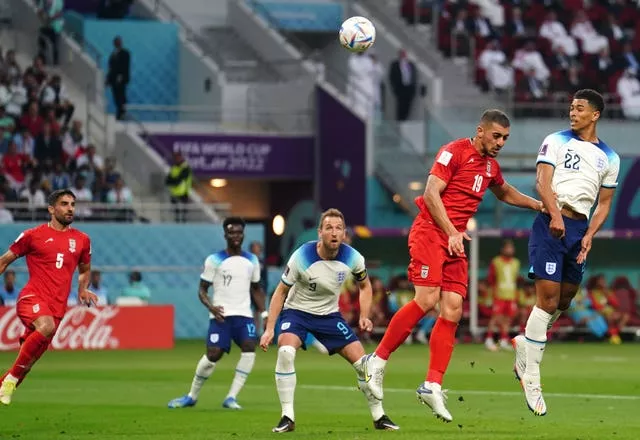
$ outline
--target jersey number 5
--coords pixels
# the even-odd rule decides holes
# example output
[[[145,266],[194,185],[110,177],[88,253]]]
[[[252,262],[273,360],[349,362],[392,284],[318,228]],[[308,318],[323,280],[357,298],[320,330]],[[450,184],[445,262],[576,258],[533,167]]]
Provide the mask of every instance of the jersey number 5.
[[[565,155],[565,160],[564,165],[565,169],[580,170],[580,163],[581,159],[579,155],[569,152],[568,151]]]
[[[55,266],[57,269],[61,269],[63,265],[64,255],[63,253],[57,253],[56,257],[56,261]]]
[[[476,192],[480,192],[482,188],[483,178],[483,176],[481,175],[476,175],[474,178],[474,182],[472,188],[473,191]]]

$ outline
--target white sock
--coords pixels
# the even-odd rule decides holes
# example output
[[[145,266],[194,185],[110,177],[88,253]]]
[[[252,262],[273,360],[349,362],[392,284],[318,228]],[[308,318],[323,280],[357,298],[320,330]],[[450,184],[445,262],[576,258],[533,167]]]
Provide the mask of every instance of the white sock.
[[[249,374],[251,372],[254,365],[256,356],[254,352],[242,352],[236,367],[235,374],[232,384],[228,393],[227,398],[232,397],[234,400],[244,385]]]
[[[193,399],[197,400],[201,389],[207,379],[210,377],[214,370],[216,365],[214,362],[210,362],[206,355],[203,355],[201,359],[199,360],[192,383],[191,389],[188,395]]]
[[[553,315],[549,314],[535,305],[527,321],[525,330],[526,344],[526,368],[524,376],[526,381],[531,381],[540,382],[540,364],[542,360],[547,340],[547,329]]]
[[[278,353],[275,372],[276,386],[282,410],[282,416],[286,416],[293,421],[295,420],[294,409],[294,396],[297,379],[296,378],[294,363],[296,353],[296,349],[291,346],[283,346],[278,349]]]
[[[557,320],[563,312],[563,311],[559,309],[555,309],[557,310],[551,315],[551,318],[547,326],[547,330],[550,330],[553,325]]]
[[[10,374],[7,374],[4,380],[8,382],[11,382],[16,383],[20,380],[18,378],[9,373]]]
[[[364,387],[367,386],[364,380],[364,372],[362,368],[362,358],[352,364],[356,371],[359,383],[362,384],[360,388],[364,395],[367,401],[373,420],[376,421],[380,419],[385,413],[382,404],[382,402],[371,395],[371,393],[366,392]]]
[[[321,353],[323,354],[327,354],[329,353],[327,349],[321,342],[314,338],[311,344],[314,347]]]

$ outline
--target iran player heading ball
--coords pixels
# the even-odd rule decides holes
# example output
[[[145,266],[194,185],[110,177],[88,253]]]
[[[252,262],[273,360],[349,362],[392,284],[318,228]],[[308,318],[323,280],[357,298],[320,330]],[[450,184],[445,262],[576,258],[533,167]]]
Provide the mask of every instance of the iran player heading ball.
[[[504,113],[498,110],[486,110],[482,116],[474,137],[459,139],[444,146],[439,151],[427,181],[424,195],[415,199],[420,211],[411,228],[408,239],[410,258],[408,275],[415,288],[415,299],[404,306],[394,315],[384,336],[375,353],[367,357],[365,363],[366,371],[370,377],[370,391],[379,399],[383,398],[383,378],[385,365],[389,357],[404,341],[418,322],[440,302],[440,315],[431,333],[429,366],[425,381],[417,390],[418,399],[431,408],[435,416],[446,421],[451,421],[452,417],[445,405],[441,384],[453,351],[456,329],[462,316],[463,300],[467,294],[468,277],[464,241],[471,239],[465,232],[468,221],[475,212],[488,188],[502,201],[515,206],[539,211],[543,208],[541,202],[525,195],[504,181],[496,157],[505,144],[510,132],[510,121]]]
[[[266,352],[274,337],[276,320],[280,314],[280,334],[278,340],[278,352],[275,373],[277,390],[282,410],[280,422],[271,430],[278,433],[295,431],[294,396],[297,378],[294,363],[297,350],[301,347],[306,348],[304,342],[310,333],[332,354],[338,353],[354,367],[358,376],[358,386],[366,397],[374,422],[375,429],[386,430],[399,430],[398,426],[385,415],[381,402],[372,395],[366,383],[363,367],[365,351],[357,337],[338,311],[338,298],[348,277],[355,277],[360,293],[360,310],[359,326],[361,331],[371,331],[373,326],[369,316],[372,299],[372,291],[363,256],[353,248],[345,244],[345,223],[343,214],[338,209],[329,209],[321,215],[318,228],[318,241],[305,243],[292,254],[279,284],[272,297],[265,331],[259,344]]]
[[[17,258],[25,256],[30,278],[20,293],[16,307],[18,316],[26,328],[21,338],[21,347],[15,362],[9,371],[4,374],[0,388],[0,403],[9,405],[16,388],[23,380],[33,365],[46,351],[66,311],[68,298],[75,269],[79,269],[78,286],[78,302],[89,306],[97,303],[98,297],[88,289],[90,271],[91,251],[90,239],[87,235],[71,227],[74,218],[75,202],[76,197],[71,190],[57,190],[48,196],[48,209],[51,219],[49,223],[22,232],[4,255],[0,256],[0,275]]]
[[[591,248],[592,240],[607,218],[617,183],[620,160],[615,152],[597,137],[596,125],[604,108],[603,96],[590,88],[575,92],[570,108],[570,129],[551,134],[544,139],[537,158],[537,189],[548,213],[538,215],[533,224],[529,240],[530,278],[534,278],[537,300],[526,323],[525,334],[513,339],[516,355],[514,371],[522,386],[528,408],[537,416],[545,415],[547,410],[542,394],[540,378],[540,365],[547,340],[546,333],[563,311],[567,310],[581,283],[587,256]],[[597,198],[598,203],[590,222],[589,216]]]

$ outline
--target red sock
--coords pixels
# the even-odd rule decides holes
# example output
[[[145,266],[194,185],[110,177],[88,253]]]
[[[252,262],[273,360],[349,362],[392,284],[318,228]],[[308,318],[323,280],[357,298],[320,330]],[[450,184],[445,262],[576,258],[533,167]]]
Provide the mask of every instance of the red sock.
[[[615,336],[619,335],[619,329],[616,327],[611,327],[610,330],[610,334],[611,336]]]
[[[440,317],[437,320],[430,337],[430,354],[429,369],[426,377],[426,381],[441,384],[451,358],[454,346],[456,329],[458,324]]]
[[[48,346],[50,341],[50,339],[46,337],[36,330],[30,335],[29,335],[21,346],[18,356],[9,373],[20,380],[24,378],[32,366],[42,355]]]
[[[486,338],[488,339],[492,339],[493,341],[494,337],[494,332],[492,331],[488,331]]]
[[[375,354],[382,359],[387,360],[391,354],[402,344],[411,333],[416,324],[425,316],[426,312],[413,300],[412,300],[395,313],[387,328],[382,340],[376,350]]]
[[[508,340],[509,338],[509,336],[507,332],[505,331],[501,331],[501,340]]]

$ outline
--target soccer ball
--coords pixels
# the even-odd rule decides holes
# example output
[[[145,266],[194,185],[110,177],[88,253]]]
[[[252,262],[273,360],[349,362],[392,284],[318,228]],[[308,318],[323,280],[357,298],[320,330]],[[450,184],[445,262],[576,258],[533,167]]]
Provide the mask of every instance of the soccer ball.
[[[355,16],[344,21],[340,28],[339,35],[340,42],[343,47],[352,52],[362,52],[368,49],[374,44],[376,36],[376,31],[374,25],[367,18],[359,16]]]

